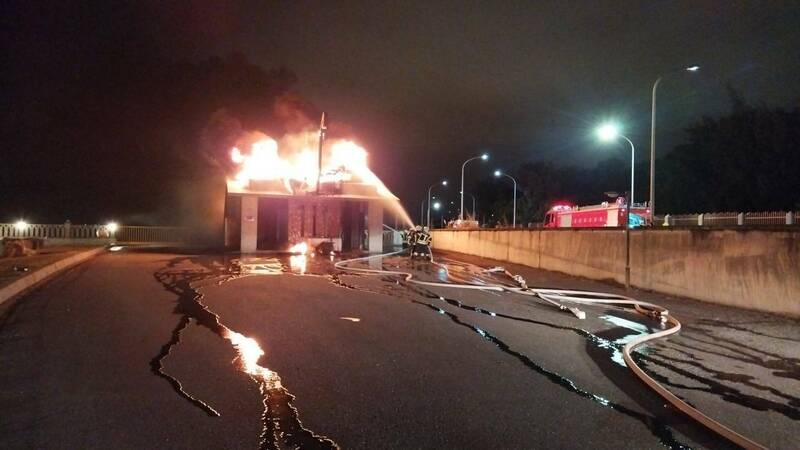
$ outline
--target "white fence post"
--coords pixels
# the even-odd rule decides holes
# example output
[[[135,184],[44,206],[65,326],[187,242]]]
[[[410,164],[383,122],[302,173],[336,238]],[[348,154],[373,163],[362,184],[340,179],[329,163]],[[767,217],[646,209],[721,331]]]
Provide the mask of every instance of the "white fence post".
[[[702,213],[698,214],[697,221],[698,226],[703,226],[704,219],[704,215],[705,214]]]
[[[793,225],[796,223],[795,220],[795,216],[793,211],[790,211],[786,213],[786,224],[789,225]]]
[[[666,214],[664,218],[664,221],[663,226],[670,226],[670,214]]]
[[[66,220],[64,224],[64,239],[70,239],[71,237],[71,224],[70,220]]]
[[[737,214],[737,225],[741,226],[744,225],[744,213],[741,212]]]

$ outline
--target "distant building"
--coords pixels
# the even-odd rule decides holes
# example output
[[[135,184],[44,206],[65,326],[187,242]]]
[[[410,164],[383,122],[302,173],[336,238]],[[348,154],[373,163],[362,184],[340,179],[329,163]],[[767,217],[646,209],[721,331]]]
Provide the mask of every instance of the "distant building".
[[[322,242],[331,242],[335,250],[364,250],[373,253],[383,251],[383,212],[386,199],[379,194],[375,186],[358,182],[331,179],[322,182],[318,193],[312,188],[301,189],[284,180],[250,180],[243,185],[235,180],[228,180],[225,207],[225,244],[227,248],[245,253],[263,250],[286,250],[289,246],[301,242],[317,245]]]

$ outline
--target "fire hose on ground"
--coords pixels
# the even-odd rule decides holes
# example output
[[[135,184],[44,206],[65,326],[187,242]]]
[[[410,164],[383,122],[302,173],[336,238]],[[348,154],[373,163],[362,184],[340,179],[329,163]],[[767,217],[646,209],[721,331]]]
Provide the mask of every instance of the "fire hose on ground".
[[[347,272],[369,275],[387,275],[400,277],[406,283],[432,287],[507,292],[535,297],[563,311],[568,311],[580,319],[585,319],[585,312],[575,307],[566,306],[560,302],[569,302],[581,304],[600,304],[622,306],[632,306],[635,311],[670,327],[664,330],[636,337],[624,345],[622,352],[623,358],[628,368],[641,380],[675,408],[725,439],[745,449],[765,449],[765,447],[727,427],[688,404],[649,376],[634,360],[631,355],[636,348],[650,341],[667,337],[680,331],[681,325],[677,319],[670,315],[667,309],[655,304],[616,294],[576,290],[534,288],[528,287],[522,277],[510,273],[502,268],[488,269],[484,272],[503,272],[517,282],[520,286],[508,286],[497,284],[448,283],[416,280],[411,272],[347,266],[353,263],[401,255],[405,250],[344,260],[335,263],[335,268]],[[437,265],[442,265],[434,262],[431,254],[430,262]]]

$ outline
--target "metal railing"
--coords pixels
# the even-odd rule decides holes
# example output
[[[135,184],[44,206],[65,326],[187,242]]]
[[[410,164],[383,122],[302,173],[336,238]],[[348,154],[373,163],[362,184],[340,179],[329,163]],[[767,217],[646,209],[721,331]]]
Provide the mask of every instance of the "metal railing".
[[[111,240],[121,242],[183,243],[191,241],[191,234],[189,228],[177,227],[149,226],[121,226],[112,231],[107,225],[93,224],[72,224],[68,222],[62,224],[28,224],[18,223],[14,224],[0,223],[0,238],[30,238],[83,240],[100,239]]]
[[[128,242],[187,242],[189,239],[189,233],[187,228],[177,227],[145,226],[121,226],[116,232],[114,237],[117,241]]]
[[[2,223],[0,226],[0,238],[65,238],[65,229],[63,224],[59,225],[45,224],[24,224],[26,225]]]
[[[798,219],[800,212],[788,211],[774,211],[770,212],[727,212],[711,213],[689,214],[658,216],[654,218],[654,226],[667,226],[680,227],[695,226],[718,227],[753,226],[798,225]]]

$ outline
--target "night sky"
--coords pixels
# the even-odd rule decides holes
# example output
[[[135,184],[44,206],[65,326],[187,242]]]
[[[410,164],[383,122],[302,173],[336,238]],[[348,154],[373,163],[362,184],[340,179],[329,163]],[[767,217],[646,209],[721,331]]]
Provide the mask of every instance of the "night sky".
[[[102,130],[137,127],[136,123],[114,123],[114,114],[101,108],[96,98],[136,87],[140,71],[154,60],[197,61],[238,52],[265,69],[285,67],[297,74],[296,90],[335,121],[346,123],[370,151],[373,168],[414,213],[427,186],[441,176],[457,181],[462,160],[486,150],[493,156],[491,163],[470,165],[469,177],[474,180],[498,167],[511,171],[523,161],[543,159],[566,165],[592,166],[609,157],[624,157],[623,149],[597,145],[590,132],[602,119],[617,118],[637,147],[637,157],[643,161],[649,156],[650,89],[657,76],[667,74],[659,90],[659,153],[681,142],[684,127],[703,115],[719,115],[730,108],[726,84],[738,90],[747,101],[775,106],[797,105],[800,94],[800,4],[793,2],[742,1],[628,2],[619,1],[491,2],[235,2],[222,7],[216,2],[106,2],[87,5],[82,2],[4,2],[2,9],[3,85],[2,138],[2,221],[12,221],[20,214],[52,220],[77,198],[91,202],[93,195],[117,196],[123,185],[102,178],[104,174],[124,174],[127,167],[111,154],[140,151],[121,142],[112,147],[95,136]],[[148,206],[145,201],[128,210],[118,204],[113,214],[141,213]],[[147,169],[146,163],[127,176],[133,190]],[[680,68],[695,64],[703,68],[696,74],[681,73]],[[102,211],[75,220],[102,220]],[[144,115],[170,116],[168,111],[140,111]],[[113,89],[95,89],[107,82]]]

